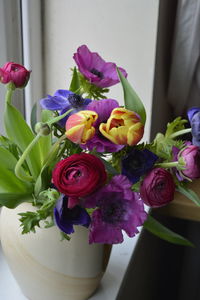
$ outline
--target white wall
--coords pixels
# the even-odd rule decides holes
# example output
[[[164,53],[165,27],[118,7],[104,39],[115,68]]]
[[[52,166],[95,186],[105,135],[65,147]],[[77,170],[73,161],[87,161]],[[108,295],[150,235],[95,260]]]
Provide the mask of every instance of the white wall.
[[[128,78],[130,82],[142,99],[147,109],[147,120],[146,131],[144,139],[148,139],[149,135],[153,80],[157,26],[158,8],[159,0],[58,0],[44,0],[44,33],[45,57],[46,93],[52,94],[56,89],[69,87],[70,78],[71,74],[69,69],[75,65],[72,57],[78,46],[83,44],[87,44],[91,51],[98,52],[105,60],[115,62],[120,66],[126,69],[128,73]],[[123,103],[123,94],[120,85],[111,88],[110,96]]]

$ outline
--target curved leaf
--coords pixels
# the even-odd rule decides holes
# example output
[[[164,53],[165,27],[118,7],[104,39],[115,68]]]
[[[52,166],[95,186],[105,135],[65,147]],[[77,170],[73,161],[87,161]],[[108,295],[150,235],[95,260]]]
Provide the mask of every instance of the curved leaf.
[[[6,102],[6,107],[4,115],[4,123],[8,138],[16,144],[21,150],[23,152],[32,141],[33,140],[35,136],[32,132],[30,128],[25,121],[21,113],[14,107],[10,104]],[[40,172],[41,168],[41,161],[39,145],[37,143],[29,154],[27,158],[27,162],[31,172],[32,176],[36,179]]]
[[[119,69],[117,67],[117,71],[123,88],[124,94],[124,100],[125,108],[132,111],[136,112],[141,118],[142,123],[145,124],[146,118],[146,113],[145,108],[142,102],[139,97],[134,90],[128,81],[123,75]]]
[[[33,185],[29,183],[26,183],[22,181],[16,177],[12,170],[10,170],[2,164],[0,164],[0,205],[6,206],[10,208],[14,208],[15,207],[19,204],[27,199],[27,197],[30,198],[33,192]]]
[[[74,67],[73,72],[72,79],[71,81],[69,90],[73,92],[74,93],[79,94],[80,83],[79,78],[76,67]]]
[[[172,243],[180,245],[189,246],[194,246],[192,243],[180,235],[174,232],[167,228],[152,217],[153,216],[148,215],[148,219],[145,221],[143,225],[146,230],[147,228],[147,230],[160,238]]]
[[[197,206],[200,206],[200,199],[198,195],[192,190],[186,187],[180,186],[179,186],[175,189],[179,192],[185,196],[189,199],[193,201]]]

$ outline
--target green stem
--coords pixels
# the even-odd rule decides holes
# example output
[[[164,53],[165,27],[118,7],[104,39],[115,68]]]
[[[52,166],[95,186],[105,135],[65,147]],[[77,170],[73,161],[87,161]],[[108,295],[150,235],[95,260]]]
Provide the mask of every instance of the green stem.
[[[50,159],[53,153],[54,155],[54,152],[61,142],[65,139],[66,139],[66,136],[64,135],[62,135],[54,144],[51,149],[47,157],[44,162],[44,166],[45,165],[48,163],[49,159],[49,157]]]
[[[177,167],[179,164],[179,162],[177,161],[173,162],[167,162],[155,164],[156,167],[168,168]]]
[[[69,110],[63,114],[50,120],[51,121],[46,122],[47,125],[50,126],[55,123],[56,123],[62,119],[66,116],[72,111],[74,110],[72,109]]]
[[[12,97],[13,91],[12,89],[7,89],[6,95],[5,100],[6,98],[6,103],[11,104]]]
[[[27,157],[27,156],[30,152],[41,136],[39,132],[32,141],[25,150],[20,158],[17,163],[15,167],[15,175],[20,179],[24,181],[28,181],[31,182],[33,181],[33,177],[28,175],[25,175],[23,171],[22,173],[22,166]]]
[[[190,133],[192,129],[190,128],[186,129],[185,129],[175,132],[168,137],[173,138],[174,138],[181,135],[188,133]]]

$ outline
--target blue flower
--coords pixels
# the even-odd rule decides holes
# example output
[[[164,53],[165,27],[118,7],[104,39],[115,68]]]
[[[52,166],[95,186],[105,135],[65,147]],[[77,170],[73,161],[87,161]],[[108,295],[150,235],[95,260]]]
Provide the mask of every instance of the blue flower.
[[[146,149],[142,150],[139,150],[135,148],[123,158],[122,159],[122,174],[128,177],[128,178],[133,184],[139,181],[140,177],[146,173],[146,172],[152,168],[158,158],[157,155]]]
[[[188,118],[190,122],[192,130],[192,134],[193,138],[192,141],[193,145],[200,146],[200,108],[196,107],[192,107],[194,108],[189,109],[187,113],[188,114]]]
[[[58,200],[56,205],[54,209],[54,219],[56,224],[60,230],[67,234],[70,234],[74,232],[73,224],[74,225],[81,225],[87,227],[88,227],[91,221],[89,215],[85,209],[77,205],[72,208],[68,208],[68,199],[67,197],[62,195]]]
[[[60,121],[59,123],[63,128],[65,125],[66,121],[70,115],[75,113],[81,110],[84,110],[86,107],[91,101],[91,99],[85,99],[79,95],[76,94],[68,90],[57,90],[54,94],[53,96],[48,95],[47,97],[40,100],[40,104],[43,109],[51,110],[53,111],[57,110],[58,111],[62,114],[66,112],[68,110],[73,108],[74,110],[67,116]]]

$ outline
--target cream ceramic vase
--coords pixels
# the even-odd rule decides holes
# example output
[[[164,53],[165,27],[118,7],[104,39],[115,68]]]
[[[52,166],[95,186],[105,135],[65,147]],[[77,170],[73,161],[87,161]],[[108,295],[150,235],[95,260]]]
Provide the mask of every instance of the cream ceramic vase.
[[[70,241],[60,241],[60,235],[59,231],[55,226],[47,229],[38,228],[37,232],[22,235],[20,225],[18,213],[33,210],[32,206],[27,203],[23,203],[15,209],[11,209],[3,208],[0,217],[0,231],[2,247],[10,268],[24,295],[31,300],[82,300],[86,299],[94,293],[99,284],[106,267],[111,249],[108,246],[96,244],[88,245],[88,230],[81,226],[75,226],[75,231]]]

